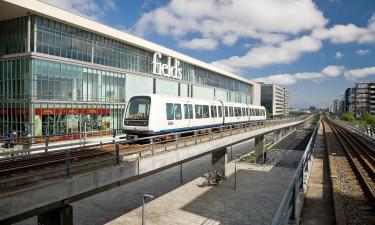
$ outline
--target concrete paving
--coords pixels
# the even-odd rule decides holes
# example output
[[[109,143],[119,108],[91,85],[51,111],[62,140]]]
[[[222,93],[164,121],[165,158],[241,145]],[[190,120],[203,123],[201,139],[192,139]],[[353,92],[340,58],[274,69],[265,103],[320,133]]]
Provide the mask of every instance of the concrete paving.
[[[234,162],[227,164],[227,174],[228,178],[217,186],[207,187],[202,188],[197,186],[203,182],[203,178],[198,178],[148,203],[146,207],[147,225],[189,224],[226,224],[230,225],[263,224],[270,224],[275,214],[295,170],[293,166],[268,165],[262,166],[258,166],[246,163],[237,163],[237,187],[234,191]],[[138,208],[115,219],[106,223],[108,225],[141,224],[142,207]],[[289,151],[286,157],[294,155],[294,151]]]
[[[334,216],[332,199],[332,195],[329,171],[329,159],[328,161],[326,146],[322,126],[321,126],[318,132],[318,135],[316,141],[316,147],[313,158],[312,167],[310,175],[309,182],[307,186],[307,193],[305,199],[304,207],[302,212],[302,216],[301,225],[328,225],[335,224],[334,220]]]

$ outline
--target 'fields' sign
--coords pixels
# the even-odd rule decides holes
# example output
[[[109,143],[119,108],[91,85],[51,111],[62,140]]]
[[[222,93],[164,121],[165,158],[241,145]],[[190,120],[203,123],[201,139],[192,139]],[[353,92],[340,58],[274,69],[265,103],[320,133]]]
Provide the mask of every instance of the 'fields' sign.
[[[173,62],[173,66],[172,63],[172,58],[168,57],[166,65],[161,62],[162,57],[162,53],[156,52],[153,56],[153,62],[152,60],[153,70],[153,74],[161,76],[169,77],[177,79],[182,79],[182,68],[178,67],[180,66],[180,62],[178,59],[174,59]]]

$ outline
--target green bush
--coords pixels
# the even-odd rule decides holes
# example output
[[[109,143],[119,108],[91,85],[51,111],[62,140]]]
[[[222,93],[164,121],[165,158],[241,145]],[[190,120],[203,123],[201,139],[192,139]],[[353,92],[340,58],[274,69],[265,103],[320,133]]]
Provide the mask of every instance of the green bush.
[[[370,115],[368,112],[364,112],[362,115],[361,121],[360,121],[362,125],[366,126],[370,126],[375,128],[375,116]]]
[[[342,120],[351,122],[355,120],[355,117],[353,113],[351,112],[346,112],[342,114],[341,118]]]

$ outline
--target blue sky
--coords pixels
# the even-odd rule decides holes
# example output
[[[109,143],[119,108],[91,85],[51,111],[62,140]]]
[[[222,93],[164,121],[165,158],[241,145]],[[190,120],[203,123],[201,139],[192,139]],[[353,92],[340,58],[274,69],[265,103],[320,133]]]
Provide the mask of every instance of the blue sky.
[[[91,18],[100,22],[135,35],[222,68],[242,75],[249,79],[275,83],[290,90],[290,103],[292,107],[303,107],[311,105],[322,106],[329,106],[334,98],[343,94],[345,89],[360,81],[375,80],[375,2],[371,0],[263,0],[147,0],[143,1],[131,0],[42,0],[59,7]]]

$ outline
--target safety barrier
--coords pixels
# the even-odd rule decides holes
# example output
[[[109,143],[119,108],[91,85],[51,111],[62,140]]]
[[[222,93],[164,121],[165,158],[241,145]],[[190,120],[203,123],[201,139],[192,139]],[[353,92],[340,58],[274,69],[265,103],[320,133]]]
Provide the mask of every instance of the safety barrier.
[[[286,192],[283,197],[282,201],[273,220],[272,225],[282,225],[296,222],[297,211],[298,210],[296,205],[298,197],[298,193],[303,190],[304,178],[304,174],[308,169],[308,162],[311,158],[312,153],[313,154],[315,146],[315,142],[320,124],[319,120],[305,149],[304,153],[300,162],[293,176],[290,184]]]

